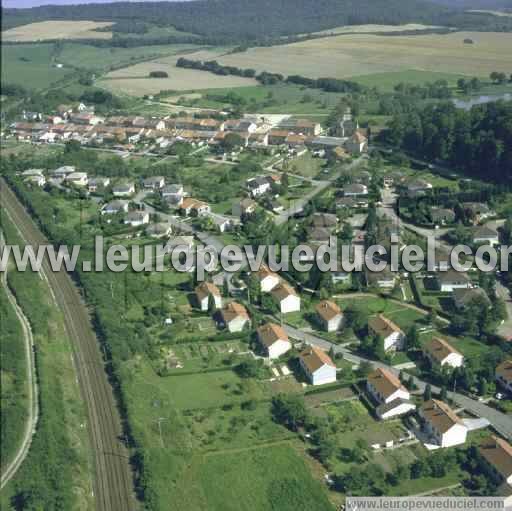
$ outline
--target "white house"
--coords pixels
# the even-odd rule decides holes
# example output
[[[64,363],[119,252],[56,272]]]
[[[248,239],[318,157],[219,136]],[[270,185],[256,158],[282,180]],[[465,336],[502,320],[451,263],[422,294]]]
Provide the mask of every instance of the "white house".
[[[319,321],[324,329],[328,332],[334,332],[338,331],[341,327],[343,322],[343,314],[339,306],[335,303],[331,301],[327,300],[323,300],[317,304],[315,309],[318,316]]]
[[[266,178],[261,176],[257,176],[257,177],[247,180],[246,184],[248,189],[250,193],[253,197],[258,197],[266,193],[271,190],[271,185],[270,181]]]
[[[438,400],[432,399],[422,404],[418,411],[419,415],[424,422],[424,430],[431,436],[434,443],[440,447],[449,447],[465,443],[467,434],[467,428],[462,421],[447,404]]]
[[[271,292],[273,298],[279,305],[281,314],[300,311],[300,297],[295,291],[288,283],[284,282],[280,282],[280,284],[274,288]]]
[[[114,200],[104,205],[101,210],[101,215],[112,214],[116,214],[121,212],[128,213],[129,205],[128,201],[118,200]]]
[[[512,446],[506,441],[494,435],[492,435],[482,440],[479,446],[478,452],[492,472],[501,480],[506,482],[507,484],[512,485]]]
[[[276,324],[270,323],[266,323],[257,329],[258,340],[269,359],[275,359],[280,357],[291,349],[291,345],[288,336],[282,327]]]
[[[33,174],[35,175],[30,175],[26,177],[25,176],[24,182],[27,183],[40,187],[44,187],[46,183],[46,179],[43,175],[39,174]]]
[[[212,221],[216,228],[219,232],[223,233],[232,229],[233,227],[233,223],[232,219],[223,216],[218,214],[210,213],[209,217]]]
[[[241,332],[246,325],[250,323],[250,319],[247,311],[245,307],[237,302],[231,302],[221,311],[220,315],[221,321],[220,320],[221,325],[228,329],[229,332]]]
[[[512,393],[512,360],[506,360],[497,366],[495,372],[495,377],[498,384],[504,388],[508,392]]]
[[[395,375],[385,368],[379,368],[368,375],[366,383],[366,388],[368,392],[379,404],[376,409],[376,413],[379,418],[384,420],[390,418],[402,415],[415,409],[417,407],[410,400],[410,394]]]
[[[472,240],[474,245],[487,244],[493,246],[499,244],[499,236],[496,230],[486,226],[474,227]]]
[[[396,324],[381,314],[377,316],[371,317],[368,321],[368,329],[370,334],[382,337],[384,341],[384,351],[398,350],[402,349],[405,339],[405,334]]]
[[[110,185],[110,178],[106,177],[93,177],[88,180],[88,191],[92,193],[96,192],[101,189],[104,189]]]
[[[446,365],[452,368],[462,367],[464,362],[464,358],[462,354],[443,339],[436,337],[434,337],[424,345],[424,351],[425,355],[433,366],[442,367]]]
[[[259,282],[261,292],[269,292],[279,285],[280,279],[278,275],[270,270],[266,265],[262,265],[258,271],[256,276]]]
[[[462,272],[458,272],[452,269],[440,272],[436,274],[439,286],[441,292],[452,292],[456,289],[467,289],[472,287],[471,281],[467,274]]]
[[[183,185],[179,184],[171,184],[164,187],[161,191],[162,198],[171,204],[179,206],[183,203],[184,191]]]
[[[165,187],[165,178],[162,176],[150,176],[152,177],[145,178],[143,181],[143,185],[144,189],[151,190],[159,190]]]
[[[299,356],[299,362],[301,367],[312,385],[318,385],[332,383],[336,382],[336,366],[327,353],[315,346],[308,346]]]
[[[217,310],[222,307],[222,299],[221,294],[219,288],[215,284],[208,282],[204,281],[198,285],[195,289],[196,300],[201,311],[205,312],[208,311],[210,300],[212,298],[214,306]]]
[[[130,183],[122,183],[114,186],[112,190],[113,195],[116,197],[127,197],[133,195],[135,192],[135,186],[133,183],[129,182]]]
[[[61,166],[51,172],[52,176],[56,177],[65,178],[67,175],[75,172],[75,167],[73,166]]]
[[[191,198],[189,197],[184,199],[179,207],[182,213],[187,216],[197,216],[195,217],[204,216],[209,214],[211,210],[210,206],[206,203],[197,199]]]
[[[124,220],[124,224],[128,224],[133,227],[137,227],[148,224],[150,220],[150,216],[148,212],[144,211],[132,211],[127,214]]]
[[[72,172],[66,176],[65,181],[75,186],[82,187],[87,185],[88,181],[88,177],[87,173],[83,172]]]

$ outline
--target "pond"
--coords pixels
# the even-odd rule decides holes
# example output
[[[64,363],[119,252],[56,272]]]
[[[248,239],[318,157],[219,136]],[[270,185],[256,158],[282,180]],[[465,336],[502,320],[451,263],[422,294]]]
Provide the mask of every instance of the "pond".
[[[504,94],[490,95],[483,95],[472,97],[466,100],[454,99],[452,100],[455,106],[462,109],[468,110],[474,106],[500,100],[512,100],[512,93],[502,93]]]

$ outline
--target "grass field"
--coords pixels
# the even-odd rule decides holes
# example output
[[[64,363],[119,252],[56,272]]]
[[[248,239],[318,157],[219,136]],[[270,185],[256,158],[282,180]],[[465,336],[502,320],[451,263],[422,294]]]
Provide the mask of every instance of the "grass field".
[[[9,83],[18,84],[31,89],[40,89],[48,87],[52,84],[61,80],[71,72],[69,70],[52,67],[53,44],[26,44],[24,45],[1,45],[1,52],[2,60],[1,79],[2,83]]]
[[[440,27],[411,23],[407,24],[401,25],[377,25],[373,24],[357,25],[342,26],[324,30],[323,31],[313,32],[314,35],[320,35],[341,34],[364,33],[394,32],[427,30]]]
[[[2,39],[5,41],[22,42],[52,40],[59,39],[84,39],[89,38],[108,39],[112,39],[112,32],[105,32],[95,31],[95,29],[111,26],[112,22],[78,21],[70,21],[61,20],[57,21],[46,21],[33,23],[13,28],[2,32]]]
[[[348,35],[316,39],[288,45],[264,48],[252,48],[245,52],[226,55],[217,59],[223,64],[287,74],[298,74],[314,77],[328,76],[342,78],[379,73],[413,70],[471,75],[488,76],[491,71],[508,71],[512,63],[512,54],[509,50],[512,44],[512,34],[496,33],[459,32],[443,35],[438,34],[411,36]],[[463,44],[465,38],[470,38],[475,42],[471,45]]]
[[[257,82],[253,79],[234,76],[222,76],[202,71],[175,67],[177,57],[161,57],[150,62],[146,62],[127,67],[110,73],[99,83],[114,91],[120,91],[131,95],[140,96],[146,94],[154,94],[164,90],[174,90],[178,91],[195,89],[197,90],[226,87],[230,88],[256,84]],[[223,53],[222,50],[193,52],[186,57],[195,60],[205,60],[214,59]],[[168,78],[148,78],[150,71],[164,71],[168,73]]]

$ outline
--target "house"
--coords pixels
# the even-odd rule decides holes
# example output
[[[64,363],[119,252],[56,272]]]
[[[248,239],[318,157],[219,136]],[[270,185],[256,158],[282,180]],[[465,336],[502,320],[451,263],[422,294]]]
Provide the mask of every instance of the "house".
[[[512,358],[511,360],[507,360],[503,362],[496,367],[495,374],[495,378],[497,383],[504,388],[507,392],[512,393]]]
[[[128,201],[118,200],[114,200],[104,205],[101,210],[101,215],[110,214],[116,214],[121,212],[128,213],[129,205]]]
[[[87,185],[88,181],[88,177],[87,173],[83,172],[73,172],[69,174],[68,174],[65,179],[66,182],[78,187],[83,187]]]
[[[171,185],[164,186],[161,190],[161,194],[163,199],[170,204],[178,206],[182,204],[184,196],[184,189],[183,185],[179,184],[169,184]]]
[[[262,265],[258,271],[256,275],[257,279],[259,282],[261,292],[270,292],[279,285],[280,279],[278,275],[270,270],[266,265]]]
[[[133,227],[137,227],[148,224],[150,220],[150,216],[148,212],[144,211],[132,211],[127,214],[124,220],[124,224],[128,224]]]
[[[266,323],[258,328],[257,331],[258,340],[262,347],[266,355],[270,359],[277,359],[291,349],[291,344],[288,336],[282,327],[273,323]]]
[[[457,309],[462,310],[469,306],[473,303],[485,303],[489,307],[491,306],[491,302],[487,294],[484,289],[480,288],[462,288],[458,289],[454,289],[453,293],[453,297],[455,305]]]
[[[258,197],[270,191],[271,187],[270,181],[265,177],[261,176],[257,176],[257,177],[247,180],[246,185],[248,190],[252,197]]]
[[[72,114],[70,118],[71,122],[76,124],[83,125],[91,125],[93,126],[104,122],[104,119],[92,113],[84,112],[82,113]]]
[[[368,330],[371,335],[382,337],[384,342],[384,349],[386,352],[392,350],[399,350],[403,348],[405,337],[404,332],[393,322],[380,313],[379,315],[371,317],[368,321]]]
[[[441,292],[452,292],[456,289],[468,289],[472,287],[471,281],[467,274],[463,272],[458,272],[450,268],[449,270],[437,273],[436,278]]]
[[[106,177],[93,177],[88,180],[87,188],[88,187],[88,192],[94,193],[100,190],[104,190],[106,188],[110,185],[110,178]]]
[[[185,198],[179,207],[182,213],[187,216],[196,216],[194,217],[204,216],[210,213],[210,206],[206,203],[202,201],[192,198]]]
[[[425,180],[421,179],[416,179],[407,183],[406,187],[407,195],[412,198],[413,198],[425,195],[427,192],[433,188],[432,184]]]
[[[299,354],[299,360],[300,365],[306,376],[312,385],[321,385],[336,382],[336,366],[327,353],[315,346],[309,346]]]
[[[475,224],[479,223],[495,215],[495,214],[487,205],[483,203],[473,202],[462,202],[461,206],[466,214],[473,222]]]
[[[199,307],[201,311],[205,312],[209,310],[210,301],[212,301],[215,309],[220,309],[222,306],[222,299],[221,294],[219,288],[214,284],[206,281],[199,284],[195,289],[196,300]]]
[[[451,209],[442,208],[438,207],[430,207],[430,214],[433,224],[440,225],[444,225],[454,223],[456,218],[455,212]]]
[[[438,337],[434,337],[424,345],[424,351],[425,355],[432,365],[436,367],[448,366],[452,368],[462,367],[464,362],[464,358],[462,354],[448,343],[447,341]]]
[[[167,241],[166,246],[171,252],[175,248],[179,247],[181,249],[185,249],[189,250],[193,248],[195,242],[193,236],[175,236]]]
[[[245,307],[238,303],[234,302],[230,302],[220,313],[221,321],[221,325],[228,329],[229,332],[241,332],[250,321],[248,313]]]
[[[211,213],[209,216],[216,228],[221,234],[233,228],[233,223],[232,219],[217,214]]]
[[[366,388],[368,392],[378,404],[376,411],[377,416],[382,420],[403,415],[417,408],[410,400],[410,394],[397,377],[390,371],[384,368],[378,368],[367,376]]]
[[[374,272],[367,270],[365,274],[368,287],[374,288],[387,289],[393,289],[396,283],[397,277],[396,273],[394,273],[387,267],[382,270],[383,271]]]
[[[146,229],[146,234],[154,238],[168,238],[172,233],[172,227],[169,223],[159,222],[161,223],[156,223],[149,225]]]
[[[74,173],[76,169],[74,166],[62,166],[52,171],[51,174],[54,177],[60,178],[64,178],[69,174]]]
[[[289,134],[288,130],[274,129],[269,132],[268,139],[268,144],[271,145],[281,145],[285,144]]]
[[[341,328],[343,321],[343,314],[339,306],[335,303],[328,300],[324,300],[319,302],[315,308],[319,321],[322,326],[322,328],[328,332],[337,332]]]
[[[33,174],[35,175],[30,175],[24,178],[24,182],[28,184],[34,185],[40,187],[44,187],[46,183],[46,179],[43,175],[39,174]]]
[[[474,228],[472,235],[472,241],[474,245],[487,244],[493,246],[499,244],[499,236],[496,230],[486,226],[479,226]]]
[[[336,206],[336,208],[343,209],[350,209],[358,207],[358,202],[355,198],[351,197],[338,197],[335,202]]]
[[[355,197],[368,195],[368,188],[367,186],[363,184],[356,183],[354,184],[347,184],[343,189],[343,193],[344,197]]]
[[[315,122],[307,119],[301,119],[287,118],[279,123],[278,128],[282,130],[308,136],[316,136],[320,134],[322,130],[320,123]]]
[[[350,153],[358,155],[368,151],[368,141],[367,137],[363,135],[360,131],[356,131],[350,138],[346,143],[346,147]]]
[[[135,186],[132,182],[128,182],[126,183],[122,183],[115,185],[112,189],[112,193],[114,197],[127,197],[133,195],[135,192]]]
[[[333,151],[337,147],[345,147],[345,139],[337,137],[323,136],[318,136],[307,140],[307,145],[309,145],[313,151],[318,150]]]
[[[159,190],[165,187],[165,178],[162,176],[150,176],[152,177],[145,178],[143,181],[143,188],[147,190]]]
[[[418,412],[420,417],[424,423],[423,429],[432,437],[434,442],[440,447],[449,447],[465,443],[467,434],[467,428],[461,420],[446,403],[435,399],[431,399],[421,405]]]
[[[280,310],[282,314],[300,311],[300,297],[295,291],[288,283],[284,282],[280,282],[277,286],[273,288],[271,292],[272,296],[279,306]]]
[[[308,231],[308,236],[309,240],[313,243],[324,244],[328,244],[333,234],[326,228],[311,226]]]
[[[247,198],[243,198],[245,199],[235,201],[232,206],[232,215],[239,218],[243,218],[252,215],[256,210],[257,204],[254,200]]]
[[[490,436],[482,440],[478,448],[479,454],[493,474],[500,480],[512,486],[512,446],[506,441],[494,435],[490,435]]]

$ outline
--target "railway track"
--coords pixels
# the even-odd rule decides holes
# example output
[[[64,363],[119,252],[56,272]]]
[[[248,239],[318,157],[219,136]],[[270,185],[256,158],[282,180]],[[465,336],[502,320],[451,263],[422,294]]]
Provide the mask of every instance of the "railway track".
[[[129,453],[124,441],[121,420],[116,404],[112,388],[108,380],[98,340],[94,332],[87,308],[78,290],[65,270],[53,273],[46,258],[41,269],[42,275],[48,282],[58,306],[63,312],[67,331],[73,347],[73,355],[82,394],[87,409],[89,434],[94,456],[94,494],[97,511],[131,511],[137,509],[136,501],[133,489],[133,475],[129,461]],[[37,252],[38,245],[49,243],[4,180],[0,177],[0,201],[2,209],[17,228],[24,242],[33,246]]]

